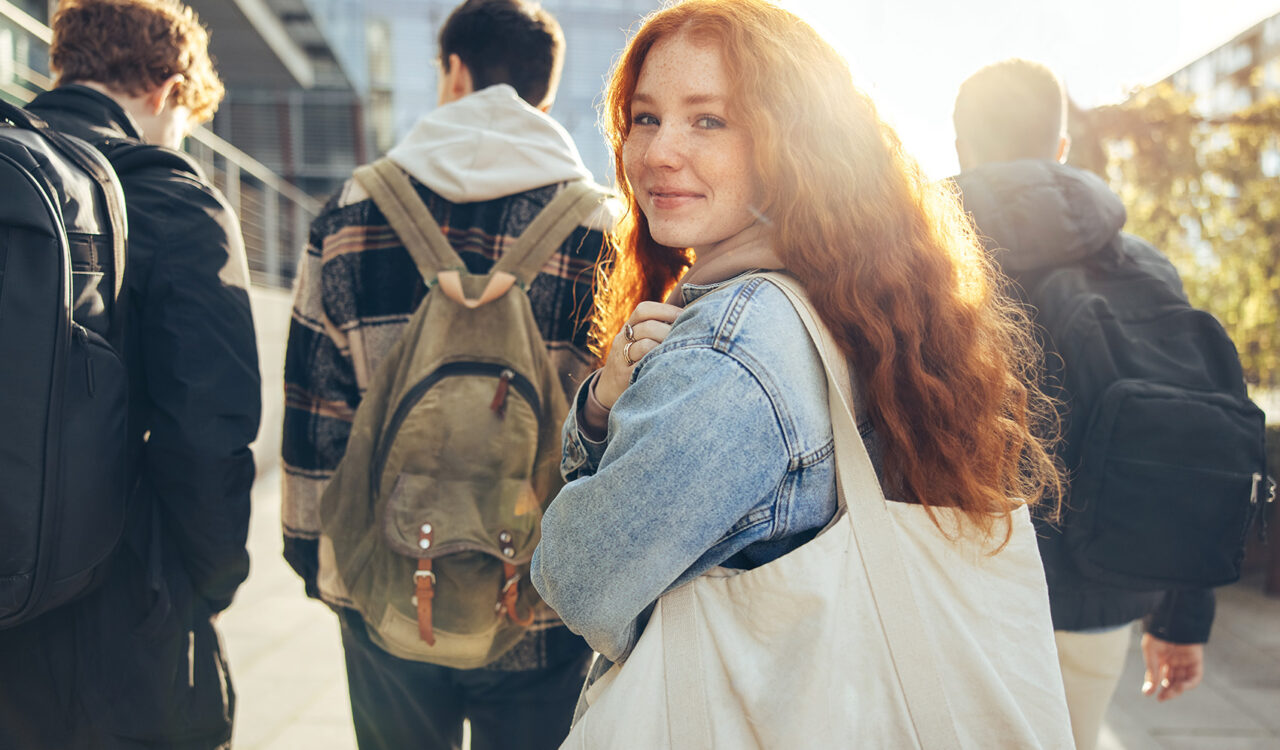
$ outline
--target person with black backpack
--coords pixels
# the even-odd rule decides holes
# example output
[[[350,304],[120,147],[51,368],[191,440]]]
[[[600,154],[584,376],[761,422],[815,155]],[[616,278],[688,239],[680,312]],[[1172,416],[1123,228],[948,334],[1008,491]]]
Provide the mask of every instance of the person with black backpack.
[[[1245,535],[1260,505],[1274,495],[1263,454],[1263,415],[1248,398],[1237,352],[1218,321],[1189,305],[1178,274],[1166,257],[1145,241],[1121,231],[1126,214],[1119,198],[1095,175],[1067,166],[1066,96],[1058,77],[1042,65],[1015,58],[985,67],[963,82],[955,103],[956,146],[962,171],[955,179],[966,208],[1020,301],[1029,307],[1043,347],[1047,392],[1058,400],[1063,433],[1057,454],[1069,472],[1069,490],[1061,521],[1037,519],[1061,668],[1077,747],[1094,748],[1106,709],[1118,684],[1130,640],[1129,623],[1143,619],[1144,693],[1165,701],[1197,686],[1204,672],[1204,649],[1215,612],[1212,588],[1238,579]]]
[[[208,35],[193,12],[175,0],[62,0],[54,16],[50,61],[58,85],[23,109],[0,112],[13,126],[0,129],[0,177],[5,197],[30,195],[37,214],[4,214],[0,330],[6,385],[43,363],[36,353],[52,351],[54,390],[4,390],[4,416],[24,410],[52,415],[0,444],[0,562],[12,564],[14,549],[34,550],[18,575],[0,582],[31,581],[15,598],[0,598],[0,748],[67,750],[151,747],[205,749],[229,746],[235,698],[214,620],[228,606],[249,569],[246,542],[254,461],[249,448],[260,422],[260,383],[245,251],[236,216],[194,161],[177,149],[192,127],[211,118],[224,92],[207,51]],[[12,461],[16,447],[41,440],[59,450],[44,452],[41,465]],[[4,148],[7,131],[26,131],[27,153]],[[50,256],[57,262],[38,278],[27,259]],[[15,310],[35,314],[25,325]],[[40,237],[53,252],[31,245]],[[43,301],[18,307],[40,293]]]

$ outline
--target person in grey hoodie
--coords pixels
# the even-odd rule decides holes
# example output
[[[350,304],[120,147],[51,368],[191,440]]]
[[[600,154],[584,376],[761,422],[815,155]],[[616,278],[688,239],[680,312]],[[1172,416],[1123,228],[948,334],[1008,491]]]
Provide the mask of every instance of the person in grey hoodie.
[[[1182,294],[1182,281],[1166,257],[1144,240],[1121,231],[1126,217],[1120,200],[1097,175],[1064,165],[1068,150],[1065,91],[1057,77],[1043,65],[1013,58],[981,69],[962,84],[955,105],[956,147],[962,172],[954,180],[982,238],[1005,274],[1026,289],[1046,270],[1068,264],[1089,264],[1103,273],[1109,264],[1135,264]],[[1117,687],[1130,641],[1130,623],[1144,618],[1143,653],[1147,667],[1143,691],[1164,701],[1198,685],[1203,673],[1203,644],[1207,641],[1214,613],[1213,590],[1188,590],[1151,593],[1121,589],[1088,579],[1070,559],[1061,526],[1040,520],[1037,524],[1062,672],[1075,741],[1079,750],[1094,748],[1106,709]],[[1080,454],[1069,430],[1060,451],[1067,460]],[[1133,539],[1135,545],[1150,544],[1151,540]]]
[[[555,748],[564,739],[592,651],[554,617],[537,619],[517,646],[483,669],[461,670],[395,658],[370,641],[362,617],[325,588],[325,560],[318,554],[319,500],[343,454],[356,410],[369,382],[427,291],[410,255],[366,192],[350,179],[315,219],[300,267],[285,364],[286,402],[282,451],[285,472],[283,498],[284,555],[304,581],[308,595],[325,601],[339,613],[356,734],[361,748],[460,748],[463,720],[470,719],[472,747]],[[439,107],[424,116],[387,156],[404,171],[472,274],[484,274],[567,182],[591,178],[567,132],[548,116],[561,70],[564,40],[558,24],[545,10],[522,0],[468,0],[456,8],[440,30]],[[571,234],[527,289],[534,315],[563,385],[571,393],[596,364],[588,348],[590,314],[594,307],[595,269],[604,251],[604,231],[612,227],[614,210],[608,204]]]

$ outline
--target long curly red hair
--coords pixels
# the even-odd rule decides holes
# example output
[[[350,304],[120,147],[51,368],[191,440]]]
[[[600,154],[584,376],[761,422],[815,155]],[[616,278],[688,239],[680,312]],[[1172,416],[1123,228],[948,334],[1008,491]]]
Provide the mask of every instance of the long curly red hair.
[[[861,379],[870,418],[882,443],[886,473],[903,497],[934,507],[955,507],[986,533],[1020,503],[1061,498],[1060,475],[1043,436],[1054,432],[1052,406],[1034,384],[1040,360],[1025,315],[1002,292],[999,279],[951,187],[928,181],[866,95],[855,86],[846,62],[802,19],[764,0],[688,0],[650,14],[622,54],[605,95],[603,123],[615,156],[620,191],[628,210],[613,237],[611,259],[599,269],[601,287],[593,320],[594,342],[603,353],[639,301],[664,298],[693,259],[692,250],[656,244],[625,177],[621,152],[631,127],[631,101],[645,56],[658,39],[682,33],[718,44],[735,87],[732,110],[752,135],[755,173],[765,195],[761,209],[771,223],[775,250],[804,287]]]

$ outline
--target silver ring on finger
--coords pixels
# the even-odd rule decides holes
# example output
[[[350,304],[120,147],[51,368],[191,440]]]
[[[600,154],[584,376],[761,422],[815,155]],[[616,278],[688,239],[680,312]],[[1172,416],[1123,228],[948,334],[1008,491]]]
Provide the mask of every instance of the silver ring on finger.
[[[629,322],[624,324],[622,332],[626,341],[633,344],[636,340],[633,327]]]
[[[631,367],[638,363],[638,360],[633,360],[630,354],[630,349],[636,342],[634,339],[626,343],[623,349],[623,353],[627,366]]]

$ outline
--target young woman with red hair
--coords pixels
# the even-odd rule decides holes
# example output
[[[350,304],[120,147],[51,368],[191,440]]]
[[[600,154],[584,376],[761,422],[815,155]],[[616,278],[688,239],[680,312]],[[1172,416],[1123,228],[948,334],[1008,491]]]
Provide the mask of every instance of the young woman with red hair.
[[[566,426],[562,468],[569,482],[545,514],[531,576],[545,600],[609,662],[627,660],[658,597],[714,569],[746,570],[768,565],[816,538],[840,508],[827,375],[800,317],[780,288],[754,271],[781,270],[799,281],[854,372],[858,424],[885,496],[925,507],[931,519],[959,518],[961,525],[938,523],[949,537],[978,536],[992,555],[1013,541],[1015,513],[1058,490],[1056,468],[1036,431],[1050,412],[1028,369],[1037,360],[1023,315],[1000,296],[996,277],[949,189],[927,181],[865,94],[854,87],[846,62],[803,21],[763,0],[688,0],[651,15],[622,54],[606,93],[603,115],[628,213],[614,237],[615,257],[600,272],[603,287],[593,324],[605,365],[581,388]],[[1046,604],[1041,639],[1051,644]]]

